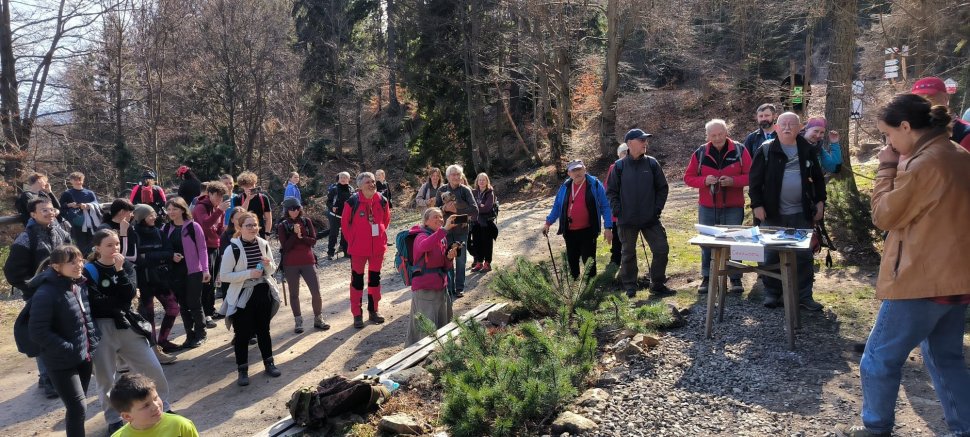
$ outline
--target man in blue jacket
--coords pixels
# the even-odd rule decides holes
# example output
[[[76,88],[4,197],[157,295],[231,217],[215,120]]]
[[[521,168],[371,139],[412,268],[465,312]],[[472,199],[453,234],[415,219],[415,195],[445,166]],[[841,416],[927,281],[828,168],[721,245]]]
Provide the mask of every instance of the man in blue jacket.
[[[583,160],[574,160],[567,164],[568,179],[560,186],[552,209],[546,219],[542,234],[547,234],[552,224],[559,220],[558,235],[563,235],[566,245],[567,258],[572,279],[578,279],[580,272],[580,258],[589,268],[588,274],[590,278],[596,275],[595,253],[597,240],[601,228],[599,220],[603,220],[604,235],[607,242],[612,243],[612,215],[603,184],[595,177],[587,174]]]
[[[653,262],[650,266],[651,293],[657,296],[671,295],[676,292],[665,286],[669,249],[666,231],[661,222],[661,215],[668,196],[669,187],[661,167],[656,159],[646,154],[648,139],[653,136],[639,129],[632,129],[625,135],[625,141],[629,148],[628,155],[624,158],[616,161],[607,184],[607,194],[613,214],[616,218],[622,249],[620,278],[628,297],[634,297],[637,291],[638,266],[637,261],[637,240],[642,233],[653,254]]]

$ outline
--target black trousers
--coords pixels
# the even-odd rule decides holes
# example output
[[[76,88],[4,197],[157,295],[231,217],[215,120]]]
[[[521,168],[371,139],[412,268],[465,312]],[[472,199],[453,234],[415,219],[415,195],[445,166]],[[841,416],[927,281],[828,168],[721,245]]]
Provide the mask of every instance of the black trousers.
[[[328,246],[328,255],[332,256],[336,253],[336,249],[338,234],[340,239],[339,244],[339,248],[342,253],[346,254],[348,245],[347,241],[344,237],[342,232],[339,232],[341,228],[341,219],[330,214],[328,214],[329,223]]]
[[[618,266],[621,264],[622,244],[619,237],[618,232],[613,235],[612,243],[610,250],[610,263]]]
[[[87,389],[92,376],[93,365],[92,361],[86,361],[71,369],[47,369],[48,375],[53,386],[59,397],[65,405],[66,413],[65,417],[66,433],[68,437],[81,437],[85,436],[84,424],[86,415],[86,406],[85,401]]]
[[[590,265],[589,277],[596,276],[596,270],[595,253],[596,249],[597,235],[592,227],[588,227],[580,230],[566,230],[563,235],[566,245],[566,253],[571,275],[573,279],[578,279],[580,272],[580,257],[584,263]]]
[[[177,278],[177,282],[173,286],[173,290],[180,306],[180,312],[183,324],[186,334],[187,340],[206,337],[206,332],[204,314],[202,308],[203,274],[202,271],[190,274],[185,273],[184,267],[177,267],[173,275]]]
[[[203,283],[201,295],[201,305],[205,316],[211,317],[215,312],[215,292],[216,286],[215,281],[217,274],[215,273],[211,273],[210,281]],[[218,272],[217,267],[217,261],[219,253],[219,248],[207,248],[208,262],[210,272]]]
[[[263,361],[273,357],[272,344],[270,328],[272,301],[268,284],[262,283],[255,286],[252,295],[246,304],[246,308],[239,308],[232,316],[233,320],[232,325],[235,332],[233,343],[236,362],[237,366],[248,364],[248,356],[249,340],[255,335]]]
[[[471,226],[469,242],[469,252],[473,257],[473,263],[486,262],[491,263],[494,245],[489,226],[483,226],[476,223]]]

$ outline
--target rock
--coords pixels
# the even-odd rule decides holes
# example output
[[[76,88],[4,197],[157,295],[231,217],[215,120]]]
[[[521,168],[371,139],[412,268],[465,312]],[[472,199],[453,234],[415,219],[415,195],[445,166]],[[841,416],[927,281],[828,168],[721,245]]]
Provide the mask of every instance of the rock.
[[[668,303],[667,306],[667,311],[670,316],[672,321],[669,328],[679,328],[685,326],[687,323],[684,312],[680,311],[675,305]]]
[[[487,316],[487,321],[495,326],[502,327],[507,326],[511,322],[512,318],[511,314],[503,310],[496,310],[490,312]]]
[[[625,377],[625,373],[623,369],[618,367],[603,373],[596,382],[595,386],[602,387],[608,387],[616,384],[621,381]]]
[[[614,346],[614,354],[618,360],[624,361],[628,361],[634,358],[645,354],[644,350],[630,339],[623,339]]]
[[[559,415],[552,425],[552,431],[554,435],[560,435],[563,433],[568,433],[571,435],[581,435],[589,432],[597,428],[597,424],[589,419],[574,413],[567,411]]]
[[[646,351],[660,344],[660,340],[654,337],[642,334],[637,334],[632,338],[631,342],[635,345]]]
[[[433,375],[421,366],[417,366],[412,368],[397,371],[387,376],[404,387],[427,387],[431,385],[433,380]]]
[[[417,419],[407,414],[400,413],[395,415],[384,416],[379,423],[379,430],[387,432],[402,435],[419,435],[426,433],[426,428],[423,423],[419,423]]]
[[[630,329],[622,329],[614,335],[613,341],[618,342],[624,339],[634,337],[637,333]]]
[[[610,398],[610,394],[604,390],[599,388],[591,388],[582,394],[575,402],[575,404],[585,407],[594,407]]]

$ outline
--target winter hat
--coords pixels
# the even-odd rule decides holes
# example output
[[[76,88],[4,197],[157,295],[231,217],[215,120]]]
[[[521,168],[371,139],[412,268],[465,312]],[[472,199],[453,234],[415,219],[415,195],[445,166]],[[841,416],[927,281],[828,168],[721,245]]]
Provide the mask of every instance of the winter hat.
[[[302,207],[301,203],[300,202],[297,198],[290,196],[292,197],[287,197],[283,200],[282,205],[283,209],[288,209],[292,207]]]
[[[820,127],[825,130],[826,126],[826,122],[825,118],[821,117],[816,117],[814,118],[810,118],[807,122],[804,129],[807,131],[808,130],[815,127]]]
[[[154,209],[150,206],[146,204],[140,204],[135,206],[133,213],[134,222],[138,223],[143,222],[150,214],[154,213]]]

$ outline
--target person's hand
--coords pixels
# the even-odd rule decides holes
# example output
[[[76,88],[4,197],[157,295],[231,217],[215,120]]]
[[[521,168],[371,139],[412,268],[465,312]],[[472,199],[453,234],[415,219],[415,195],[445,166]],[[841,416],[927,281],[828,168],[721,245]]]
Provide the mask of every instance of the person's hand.
[[[613,233],[611,229],[606,229],[604,233],[605,240],[606,240],[608,244],[612,244],[613,240]]]
[[[120,254],[121,253],[117,253],[112,256],[113,264],[115,271],[122,271],[124,266],[125,259],[124,255]]]
[[[301,224],[297,223],[295,224],[294,225],[294,232],[297,236],[298,237],[302,237],[302,228]]]
[[[229,201],[223,201],[218,207],[218,209],[222,211],[226,211],[230,208],[231,204],[231,202]]]
[[[427,205],[430,207],[434,207],[436,203],[436,198],[434,197],[430,197],[427,201]]]
[[[184,258],[182,254],[178,253],[175,253],[172,258],[173,262],[177,263],[181,262]]]
[[[550,228],[551,227],[550,223],[546,222],[543,226],[542,233],[545,236],[547,236]]]
[[[753,214],[756,219],[763,222],[766,218],[766,212],[764,208],[765,207],[757,207],[753,209]]]
[[[454,222],[455,216],[451,214],[446,222],[444,226],[445,231],[450,231],[457,226]]]
[[[814,221],[819,222],[817,221],[821,221],[824,215],[824,203],[822,202],[817,202],[816,207],[816,213],[814,217]]]
[[[52,191],[51,186],[49,181],[47,181],[42,188],[44,192],[45,191],[51,193],[52,193]]]
[[[732,177],[728,176],[721,176],[718,180],[719,184],[724,187],[730,187],[734,185],[734,181]]]
[[[446,255],[449,260],[452,260],[456,258],[458,254],[458,249],[459,248],[455,247],[448,251]]]
[[[127,219],[123,219],[119,224],[119,236],[121,237],[125,237],[127,236],[130,225],[129,221]]]
[[[210,273],[208,272],[204,272],[203,275],[203,283],[208,283],[210,282],[212,278]]]
[[[66,206],[70,208],[77,208],[79,207],[77,203],[75,202],[70,202],[72,203],[68,203]]]
[[[81,203],[83,204],[79,204],[78,207],[83,210],[88,210],[90,207],[90,205],[85,203]]]
[[[257,279],[261,277],[262,277],[264,272],[261,270],[255,269],[251,269],[250,268],[249,273],[250,271],[249,278],[253,279]]]
[[[828,134],[830,144],[831,143],[839,143],[840,139],[840,137],[839,133],[835,130],[831,130]]]
[[[900,155],[891,145],[887,145],[878,152],[877,157],[881,166],[884,164],[894,164],[899,162]]]
[[[714,185],[718,183],[718,178],[712,175],[708,175],[705,180],[705,184],[709,186]]]
[[[266,257],[262,257],[261,260],[262,263],[264,267],[265,268],[271,265],[272,261],[270,258]]]

